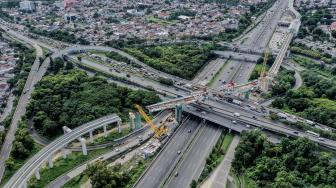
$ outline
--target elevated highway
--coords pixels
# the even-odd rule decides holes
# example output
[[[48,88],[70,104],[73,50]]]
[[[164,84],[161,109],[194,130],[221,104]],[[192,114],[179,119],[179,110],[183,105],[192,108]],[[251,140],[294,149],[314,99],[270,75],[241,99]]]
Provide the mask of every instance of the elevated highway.
[[[49,160],[55,153],[63,148],[71,142],[76,139],[77,139],[83,135],[88,133],[93,130],[106,125],[113,123],[120,122],[121,120],[117,115],[113,114],[112,115],[106,116],[101,118],[87,123],[61,136],[42,149],[25,163],[11,178],[5,185],[4,188],[23,188],[27,187],[27,183],[31,176],[35,173],[36,176],[39,176],[39,170],[44,163]]]
[[[224,106],[218,102],[210,99],[204,103],[197,103],[186,106],[182,109],[186,112],[204,119],[208,121],[225,127],[240,133],[245,130],[249,130],[248,124],[258,128],[281,134],[286,136],[299,137],[305,137],[323,146],[327,147],[331,149],[336,150],[336,141],[331,140],[327,139],[321,140],[317,138],[319,137],[312,136],[302,131],[290,128],[287,126],[280,123],[276,123],[268,119],[264,118],[260,116],[254,116],[245,112],[242,110],[236,109],[235,111],[229,110]],[[240,117],[235,117],[233,113],[237,112],[241,114]],[[231,123],[227,123],[228,120],[235,121],[237,122],[237,124]]]

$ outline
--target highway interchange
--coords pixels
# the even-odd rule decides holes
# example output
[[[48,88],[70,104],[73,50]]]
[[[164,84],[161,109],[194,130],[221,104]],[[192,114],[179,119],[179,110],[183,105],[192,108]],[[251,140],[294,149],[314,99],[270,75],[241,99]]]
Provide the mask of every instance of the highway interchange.
[[[218,124],[238,132],[255,128],[259,128],[281,133],[288,136],[296,136],[307,137],[316,142],[335,149],[336,143],[330,140],[321,141],[302,132],[295,134],[294,130],[277,123],[271,121],[262,117],[263,115],[243,109],[241,107],[225,104],[217,99],[211,98],[201,103],[185,106],[184,110],[201,118],[189,117],[180,126],[174,135],[157,156],[151,165],[146,171],[137,183],[135,187],[157,187],[161,186],[168,187],[187,187],[193,179],[197,179],[201,172],[204,161],[223,129]],[[5,30],[8,34],[35,47],[37,52],[37,57],[25,85],[24,93],[21,96],[12,121],[11,126],[6,138],[4,146],[1,151],[0,173],[0,179],[3,174],[5,165],[5,159],[8,159],[17,124],[21,117],[24,113],[29,97],[33,91],[35,85],[45,74],[50,62],[48,57],[40,66],[38,59],[43,55],[40,46],[48,49],[54,52],[53,58],[83,50],[115,51],[139,64],[148,70],[162,75],[175,81],[187,84],[191,82],[159,71],[158,71],[146,65],[125,53],[119,50],[107,47],[87,46],[75,46],[62,50],[58,50],[50,46],[24,36],[2,25],[1,28]],[[265,48],[277,24],[289,1],[279,1],[267,12],[263,21],[250,32],[239,42],[252,48],[256,46],[261,48]],[[240,61],[233,60],[228,62],[226,69],[221,74],[212,87],[215,89],[220,89],[223,80],[228,81],[232,80],[238,83],[246,83],[254,67],[255,63],[247,63]],[[35,156],[22,167],[18,173],[16,178],[9,181],[6,187],[22,187],[32,174],[41,165],[42,157],[39,161]],[[155,82],[149,82],[145,85],[152,85],[155,90],[162,92],[168,91],[176,96],[184,96],[188,94],[188,90],[179,89],[179,88],[166,86]],[[61,143],[54,145],[49,145],[40,151],[36,156],[42,156],[49,152],[50,147],[57,147],[57,150],[64,146]],[[100,66],[91,62],[85,61],[83,62],[93,66],[102,71],[109,72],[108,67]],[[233,112],[238,112],[242,115],[236,125],[231,122],[234,119]],[[223,61],[210,68],[211,70],[223,66]],[[206,77],[214,75],[202,74],[196,79],[201,80]],[[134,82],[144,83],[136,78],[132,78]],[[251,118],[251,114],[257,115],[258,119]],[[208,120],[210,122],[203,122],[200,118]],[[274,137],[272,139],[276,142],[278,138]],[[205,112],[200,114],[200,109]],[[247,124],[253,126],[248,128]],[[39,165],[35,165],[37,160]],[[176,177],[172,177],[177,172]],[[212,125],[215,122],[216,126]]]

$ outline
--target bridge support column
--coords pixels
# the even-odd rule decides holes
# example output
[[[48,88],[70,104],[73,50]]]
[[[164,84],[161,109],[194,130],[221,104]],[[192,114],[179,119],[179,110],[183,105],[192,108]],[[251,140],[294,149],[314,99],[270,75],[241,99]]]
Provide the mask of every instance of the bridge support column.
[[[122,125],[121,121],[119,121],[117,122],[118,126],[118,132],[121,133],[122,132],[121,123]]]
[[[92,142],[93,144],[93,131],[90,131],[89,134],[91,144]]]
[[[136,118],[134,114],[135,113],[130,112],[129,114],[130,120],[130,130],[131,130],[135,129],[135,118]]]
[[[103,127],[104,133],[104,137],[107,137],[107,126],[105,124]]]
[[[40,175],[39,170],[38,168],[35,172],[35,178],[38,180],[40,180]]]
[[[53,168],[53,157],[51,155],[48,159],[49,168]]]
[[[68,158],[67,157],[66,149],[64,148],[62,148],[61,151],[64,159]]]
[[[85,142],[87,141],[83,138],[80,138],[80,140],[82,148],[83,155],[87,155],[87,151],[86,144]]]
[[[135,123],[135,128],[137,129],[141,128],[141,117],[139,113],[136,114]]]
[[[175,112],[175,118],[178,123],[181,123],[182,117],[182,105],[176,105]]]

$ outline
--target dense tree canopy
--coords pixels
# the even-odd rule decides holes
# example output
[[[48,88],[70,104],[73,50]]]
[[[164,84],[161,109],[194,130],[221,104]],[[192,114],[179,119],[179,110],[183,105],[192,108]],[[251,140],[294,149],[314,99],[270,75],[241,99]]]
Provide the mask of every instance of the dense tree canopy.
[[[242,133],[242,137],[240,142],[236,149],[235,158],[232,164],[235,173],[240,174],[246,174],[249,179],[251,180],[248,187],[261,187],[286,188],[319,187],[330,188],[336,186],[336,164],[332,159],[332,155],[326,152],[320,151],[317,145],[305,138],[300,138],[293,140],[289,138],[284,138],[279,145],[272,144],[267,140],[266,136],[259,131],[248,132]]]
[[[285,94],[288,90],[292,88],[295,83],[295,79],[294,76],[295,72],[294,71],[286,70],[281,70],[278,75],[277,75],[275,79],[276,79],[276,84],[272,86],[272,95],[281,95]]]
[[[33,117],[33,123],[35,128],[45,135],[50,136],[54,136],[61,133],[61,126],[67,126],[73,128],[87,122],[112,113],[118,113],[125,121],[129,110],[133,109],[134,104],[147,105],[157,102],[161,99],[154,93],[142,90],[133,90],[108,83],[104,79],[96,77],[89,77],[84,71],[74,70],[62,70],[57,73],[45,77],[40,81],[32,95],[32,99],[27,112],[28,116]]]
[[[286,84],[276,84],[272,90],[273,94],[284,95],[276,99],[272,104],[274,107],[281,108],[285,107],[294,112],[304,117],[313,121],[317,122],[336,128],[336,84],[335,80],[326,78],[322,76],[317,74],[313,71],[306,71],[302,73],[304,85],[296,90],[287,90],[285,87],[280,86],[282,85],[286,86]],[[282,80],[286,80],[286,77],[281,77]]]
[[[116,188],[125,187],[130,178],[130,176],[125,172],[121,172],[121,165],[116,165],[112,167],[108,167],[106,162],[100,161],[98,162],[88,166],[84,173],[90,177],[90,181],[93,188]]]
[[[164,72],[184,78],[189,79],[193,78],[196,74],[209,59],[213,57],[211,51],[215,46],[208,44],[201,47],[199,47],[196,45],[173,45],[159,46],[139,48],[130,48],[126,50],[140,60],[156,69],[160,70]]]
[[[27,78],[31,67],[34,62],[35,58],[34,50],[28,48],[22,44],[17,42],[11,42],[10,45],[13,49],[14,48],[17,53],[15,56],[17,59],[13,72],[15,76],[8,80],[8,84],[9,83],[11,88],[14,88],[13,93],[13,94],[18,95],[22,92],[26,78]]]

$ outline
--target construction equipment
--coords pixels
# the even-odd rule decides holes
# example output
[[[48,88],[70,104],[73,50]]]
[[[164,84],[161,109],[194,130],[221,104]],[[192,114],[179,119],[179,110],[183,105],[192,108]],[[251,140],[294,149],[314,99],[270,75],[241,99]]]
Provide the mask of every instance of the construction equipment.
[[[167,131],[167,127],[164,125],[166,124],[164,124],[159,127],[156,126],[153,122],[151,118],[149,117],[141,106],[136,104],[135,107],[136,107],[138,111],[145,120],[150,127],[154,133],[154,137],[158,139],[159,139],[164,135],[165,135]]]
[[[265,91],[265,88],[269,88],[268,87],[267,71],[266,70],[268,58],[269,58],[269,48],[267,45],[265,52],[263,64],[263,67],[262,67],[260,76],[259,81],[259,88],[263,91]]]

